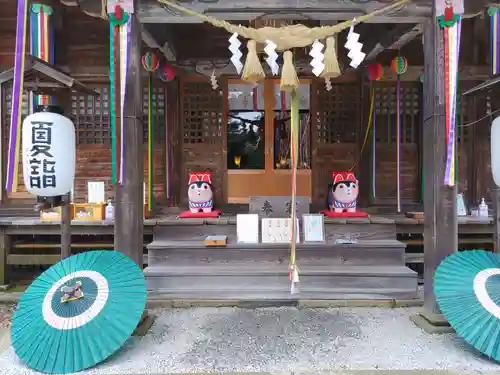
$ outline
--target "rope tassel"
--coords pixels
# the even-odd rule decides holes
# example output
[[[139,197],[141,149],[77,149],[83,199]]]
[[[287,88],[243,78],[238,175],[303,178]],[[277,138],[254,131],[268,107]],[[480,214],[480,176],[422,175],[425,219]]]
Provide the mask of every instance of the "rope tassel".
[[[296,262],[296,257],[297,229],[296,195],[298,159],[298,145],[299,123],[299,93],[294,89],[291,93],[291,117],[290,146],[291,158],[292,180],[291,219],[291,244],[290,267],[290,272],[289,277],[291,281],[291,294],[295,294],[298,293],[299,271]]]

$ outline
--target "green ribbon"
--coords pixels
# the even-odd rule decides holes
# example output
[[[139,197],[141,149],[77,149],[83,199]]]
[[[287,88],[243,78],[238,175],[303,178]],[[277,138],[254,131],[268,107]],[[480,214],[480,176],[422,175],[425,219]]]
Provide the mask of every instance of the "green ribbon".
[[[497,14],[499,10],[498,7],[489,7],[487,11],[487,12],[490,17],[496,16],[496,14]]]

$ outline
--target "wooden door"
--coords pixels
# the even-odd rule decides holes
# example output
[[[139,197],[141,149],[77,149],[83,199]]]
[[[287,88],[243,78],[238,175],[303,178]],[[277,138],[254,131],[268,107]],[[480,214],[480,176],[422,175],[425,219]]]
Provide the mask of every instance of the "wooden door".
[[[280,94],[279,81],[270,79],[256,86],[237,80],[228,80],[228,84],[224,91],[225,107],[223,121],[227,127],[227,191],[228,203],[247,203],[250,196],[282,196],[291,194],[291,172],[289,166],[289,160],[290,98],[286,98],[285,94]],[[301,80],[302,103],[301,120],[302,125],[301,132],[304,136],[302,141],[301,152],[302,158],[297,183],[297,194],[310,197],[311,193],[310,160],[310,126],[308,105],[309,101],[309,83]]]

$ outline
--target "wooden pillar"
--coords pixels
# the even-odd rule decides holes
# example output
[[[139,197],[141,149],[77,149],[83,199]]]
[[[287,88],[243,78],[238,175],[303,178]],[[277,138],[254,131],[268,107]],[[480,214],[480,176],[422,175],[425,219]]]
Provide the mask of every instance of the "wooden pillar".
[[[141,28],[136,12],[131,17],[131,30],[129,50],[130,56],[128,70],[124,108],[124,116],[123,141],[125,151],[123,155],[124,175],[123,185],[116,184],[116,208],[114,232],[114,244],[115,250],[120,251],[130,257],[142,268],[143,264],[143,228],[144,224],[143,171],[143,128],[141,62]]]
[[[424,216],[424,310],[426,314],[439,314],[439,310],[434,293],[434,273],[440,262],[450,254],[456,252],[458,247],[458,229],[456,205],[457,188],[444,186],[444,177],[446,153],[445,95],[444,90],[444,59],[443,30],[439,27],[435,13],[436,5],[440,0],[433,0],[433,16],[424,25],[424,56],[425,60],[424,73],[424,95],[425,99],[424,110],[423,148],[424,176]]]
[[[494,236],[494,240],[493,244],[495,253],[500,253],[500,188],[492,189],[491,196],[493,204],[493,216]]]

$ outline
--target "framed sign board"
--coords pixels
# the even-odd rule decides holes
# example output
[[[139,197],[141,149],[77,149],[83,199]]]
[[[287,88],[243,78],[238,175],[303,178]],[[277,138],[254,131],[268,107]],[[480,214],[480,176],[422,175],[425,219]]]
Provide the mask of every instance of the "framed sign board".
[[[290,243],[292,234],[291,227],[291,218],[262,218],[262,243],[277,243],[281,244]],[[299,221],[300,220],[296,219],[296,242],[299,243],[300,242]]]
[[[304,238],[304,242],[321,243],[325,243],[324,222],[324,215],[320,214],[308,214],[303,216],[303,224]]]

